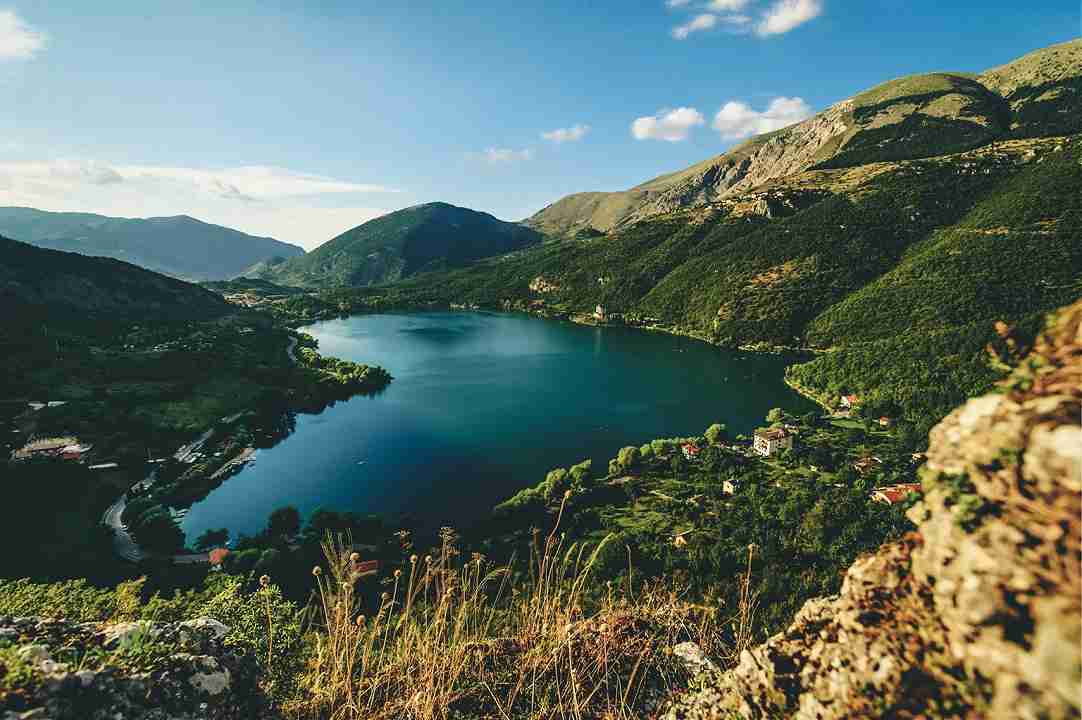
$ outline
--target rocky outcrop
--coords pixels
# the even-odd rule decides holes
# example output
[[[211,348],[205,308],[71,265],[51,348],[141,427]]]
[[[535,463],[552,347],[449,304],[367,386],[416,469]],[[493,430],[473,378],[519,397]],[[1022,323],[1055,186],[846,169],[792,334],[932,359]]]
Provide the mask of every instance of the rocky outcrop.
[[[818,718],[918,717],[1073,718],[1082,711],[1082,386],[1082,301],[1060,312],[1032,352],[995,393],[967,402],[931,432],[922,501],[908,512],[919,530],[852,565],[839,595],[808,601],[787,630],[742,654],[736,667],[710,678],[704,690],[678,701],[669,711],[668,718]]]
[[[0,716],[5,720],[229,720],[275,717],[258,685],[259,669],[255,659],[224,643],[230,628],[206,618],[179,623],[76,624],[60,620],[0,617]]]

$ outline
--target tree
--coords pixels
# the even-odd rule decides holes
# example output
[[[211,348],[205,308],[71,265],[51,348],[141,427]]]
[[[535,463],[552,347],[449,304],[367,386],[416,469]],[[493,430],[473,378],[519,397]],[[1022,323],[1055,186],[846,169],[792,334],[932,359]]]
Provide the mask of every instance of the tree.
[[[227,572],[234,574],[246,574],[252,571],[262,555],[262,551],[254,548],[228,554],[224,562],[224,566]]]
[[[229,536],[229,530],[225,528],[219,529],[210,529],[201,534],[196,540],[194,546],[196,550],[204,552],[213,548],[223,546],[228,542]]]
[[[705,431],[704,436],[710,444],[716,444],[725,437],[727,429],[726,425],[716,423],[712,425]]]
[[[784,411],[780,408],[772,408],[765,417],[768,423],[775,424],[784,422],[785,418]]]
[[[621,449],[618,454],[617,461],[620,468],[625,471],[630,469],[637,465],[640,459],[640,451],[638,447],[630,446]]]
[[[281,558],[281,554],[279,550],[272,548],[262,551],[252,569],[259,574],[267,574],[273,571]]]
[[[853,446],[863,444],[866,439],[866,433],[864,429],[855,427],[847,429],[846,436],[846,441],[848,445]]]
[[[139,544],[145,548],[156,552],[167,553],[174,553],[184,546],[184,534],[175,523],[169,511],[160,506],[155,506],[139,517],[131,526],[131,532]]]
[[[561,468],[557,468],[548,473],[542,487],[546,501],[553,502],[561,497],[568,488],[568,470]]]
[[[577,493],[588,489],[592,484],[592,460],[588,459],[571,467],[569,473],[572,490]]]
[[[667,453],[672,448],[672,444],[670,441],[663,439],[656,439],[650,442],[653,449],[655,457],[661,456]]]
[[[282,537],[291,538],[295,536],[299,533],[301,525],[301,517],[299,512],[295,507],[289,506],[285,506],[272,512],[268,520],[267,530],[269,535],[276,538]]]

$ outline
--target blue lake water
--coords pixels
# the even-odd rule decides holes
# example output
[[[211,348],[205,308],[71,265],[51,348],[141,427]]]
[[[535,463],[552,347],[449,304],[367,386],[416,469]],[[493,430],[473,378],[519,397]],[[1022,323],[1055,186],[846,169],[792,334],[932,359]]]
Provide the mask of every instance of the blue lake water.
[[[435,312],[359,316],[324,322],[302,329],[319,339],[321,353],[385,367],[396,378],[382,394],[340,402],[318,414],[298,415],[295,432],[272,449],[259,450],[256,461],[192,507],[182,523],[189,540],[209,528],[228,527],[233,534],[258,532],[273,509],[291,504],[306,515],[318,507],[408,517],[422,524],[445,524],[462,528],[519,489],[538,483],[549,469],[591,458],[601,470],[621,447],[657,438],[699,434],[713,422],[725,422],[733,433],[749,433],[773,406],[804,413],[816,407],[783,384],[783,371],[793,357],[727,351],[690,339],[623,328],[594,328],[512,314]]]

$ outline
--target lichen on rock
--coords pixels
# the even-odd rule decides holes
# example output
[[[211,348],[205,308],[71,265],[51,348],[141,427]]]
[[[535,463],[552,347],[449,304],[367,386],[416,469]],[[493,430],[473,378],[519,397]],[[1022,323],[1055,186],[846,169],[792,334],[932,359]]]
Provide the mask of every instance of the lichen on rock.
[[[230,629],[213,619],[203,618],[181,623],[73,623],[62,620],[0,617],[0,719],[9,720],[36,718],[55,720],[229,720],[275,717],[260,685],[260,671],[256,660],[223,642]]]

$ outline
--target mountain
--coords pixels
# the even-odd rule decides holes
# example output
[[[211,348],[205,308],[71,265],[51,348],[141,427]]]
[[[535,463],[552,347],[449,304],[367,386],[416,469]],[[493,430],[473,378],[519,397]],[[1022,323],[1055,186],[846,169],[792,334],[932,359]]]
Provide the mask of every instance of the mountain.
[[[472,266],[403,281],[374,293],[323,297],[324,313],[400,305],[459,304],[522,309],[547,315],[586,316],[598,305],[630,324],[654,326],[731,347],[799,347],[822,351],[813,361],[791,368],[789,382],[829,406],[844,392],[857,392],[885,415],[903,412],[921,434],[964,398],[985,391],[994,377],[985,347],[1005,342],[993,328],[998,320],[1018,327],[1017,345],[1034,332],[1037,316],[1082,296],[1082,52],[1082,41],[1040,51],[980,76],[938,75],[891,81],[843,103],[845,128],[829,143],[830,112],[795,127],[754,140],[722,157],[645,184],[629,195],[572,197],[553,207],[583,213],[554,224],[547,210],[530,221],[553,235],[548,242],[508,256],[478,261]],[[858,107],[878,108],[869,117],[855,111]],[[724,180],[727,165],[743,169]]]
[[[253,236],[236,230],[203,222],[187,216],[164,217],[140,219],[117,218],[85,213],[47,212],[30,208],[0,207],[0,234],[40,247],[123,260],[157,272],[192,281],[231,278],[259,261],[275,256],[294,257],[305,254],[302,248],[270,238]]]
[[[243,273],[250,277],[261,277],[281,284],[314,287],[366,286],[395,281],[426,271],[458,267],[483,258],[515,251],[540,242],[541,234],[519,224],[500,221],[491,215],[437,202],[410,207],[366,222],[332,239],[304,256],[280,262],[268,262]]]
[[[0,236],[0,305],[4,310],[4,331],[16,336],[23,329],[44,322],[73,326],[100,321],[128,320],[133,321],[180,320],[220,316],[232,312],[232,307],[213,292],[190,283],[155,273],[122,261],[39,248]]]
[[[677,172],[667,174],[621,192],[589,192],[570,195],[545,208],[527,220],[527,224],[547,233],[570,233],[585,227],[608,231],[668,212],[729,201],[781,179],[809,170],[850,168],[878,162],[893,162],[958,153],[999,140],[1073,134],[1082,130],[1082,39],[1035,51],[1013,62],[978,75],[962,73],[932,73],[895,79],[842,101],[803,122],[752,139],[720,155]]]

